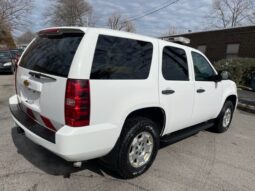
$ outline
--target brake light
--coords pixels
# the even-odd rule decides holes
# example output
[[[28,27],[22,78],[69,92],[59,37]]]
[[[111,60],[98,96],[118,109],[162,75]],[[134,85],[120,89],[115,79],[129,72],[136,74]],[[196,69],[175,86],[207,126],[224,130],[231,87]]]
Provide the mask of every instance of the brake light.
[[[60,30],[56,28],[50,28],[52,29],[46,29],[39,32],[41,33],[58,33]]]
[[[40,31],[38,34],[39,36],[46,35],[61,35],[62,34],[61,30],[56,28],[51,28],[53,29],[48,29]]]
[[[89,80],[83,80],[69,79],[68,78],[66,87],[65,106],[65,121],[67,125],[74,127],[86,126],[89,125],[90,121],[90,91]]]

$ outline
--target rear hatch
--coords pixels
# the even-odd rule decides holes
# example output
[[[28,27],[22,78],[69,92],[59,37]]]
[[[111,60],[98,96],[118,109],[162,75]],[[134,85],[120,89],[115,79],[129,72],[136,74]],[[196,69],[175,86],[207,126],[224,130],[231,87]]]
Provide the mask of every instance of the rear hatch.
[[[76,29],[49,29],[40,32],[22,56],[17,72],[16,85],[17,93],[22,110],[39,123],[48,128],[55,131],[65,124],[65,97],[67,78],[77,49],[84,35],[83,31]]]

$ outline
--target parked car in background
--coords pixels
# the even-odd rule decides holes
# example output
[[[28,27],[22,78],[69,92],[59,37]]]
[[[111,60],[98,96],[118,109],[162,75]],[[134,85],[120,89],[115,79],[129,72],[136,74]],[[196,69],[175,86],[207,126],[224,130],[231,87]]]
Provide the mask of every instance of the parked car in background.
[[[23,51],[23,49],[17,48],[16,49],[12,49],[10,50],[11,56],[13,63],[15,63],[15,65],[16,65]]]
[[[8,72],[13,74],[15,71],[15,66],[14,62],[12,58],[11,52],[8,50],[0,50],[0,72]]]
[[[253,91],[255,91],[255,73],[254,73],[251,78],[251,82],[250,85]]]

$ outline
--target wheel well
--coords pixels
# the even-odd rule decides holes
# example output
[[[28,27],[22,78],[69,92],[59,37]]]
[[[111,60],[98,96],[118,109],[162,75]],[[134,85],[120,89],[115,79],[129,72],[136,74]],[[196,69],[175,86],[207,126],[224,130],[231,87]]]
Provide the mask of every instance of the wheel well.
[[[228,100],[232,102],[235,108],[237,100],[237,97],[234,95],[231,95],[227,97],[226,101],[228,101]]]
[[[127,117],[125,121],[126,123],[127,119],[135,117],[144,117],[148,118],[153,121],[153,122],[157,124],[158,129],[159,127],[160,136],[163,132],[165,127],[165,122],[166,118],[165,116],[165,112],[162,108],[156,107],[148,107],[150,108],[145,108],[136,110],[130,113]]]

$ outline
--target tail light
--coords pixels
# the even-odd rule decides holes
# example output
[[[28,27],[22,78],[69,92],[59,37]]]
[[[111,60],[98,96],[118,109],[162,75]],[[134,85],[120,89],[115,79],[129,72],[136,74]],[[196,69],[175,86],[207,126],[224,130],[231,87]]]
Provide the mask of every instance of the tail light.
[[[65,119],[66,125],[68,125],[74,127],[86,126],[89,125],[90,121],[90,91],[89,80],[83,80],[69,79],[68,78],[66,87],[65,106]]]

